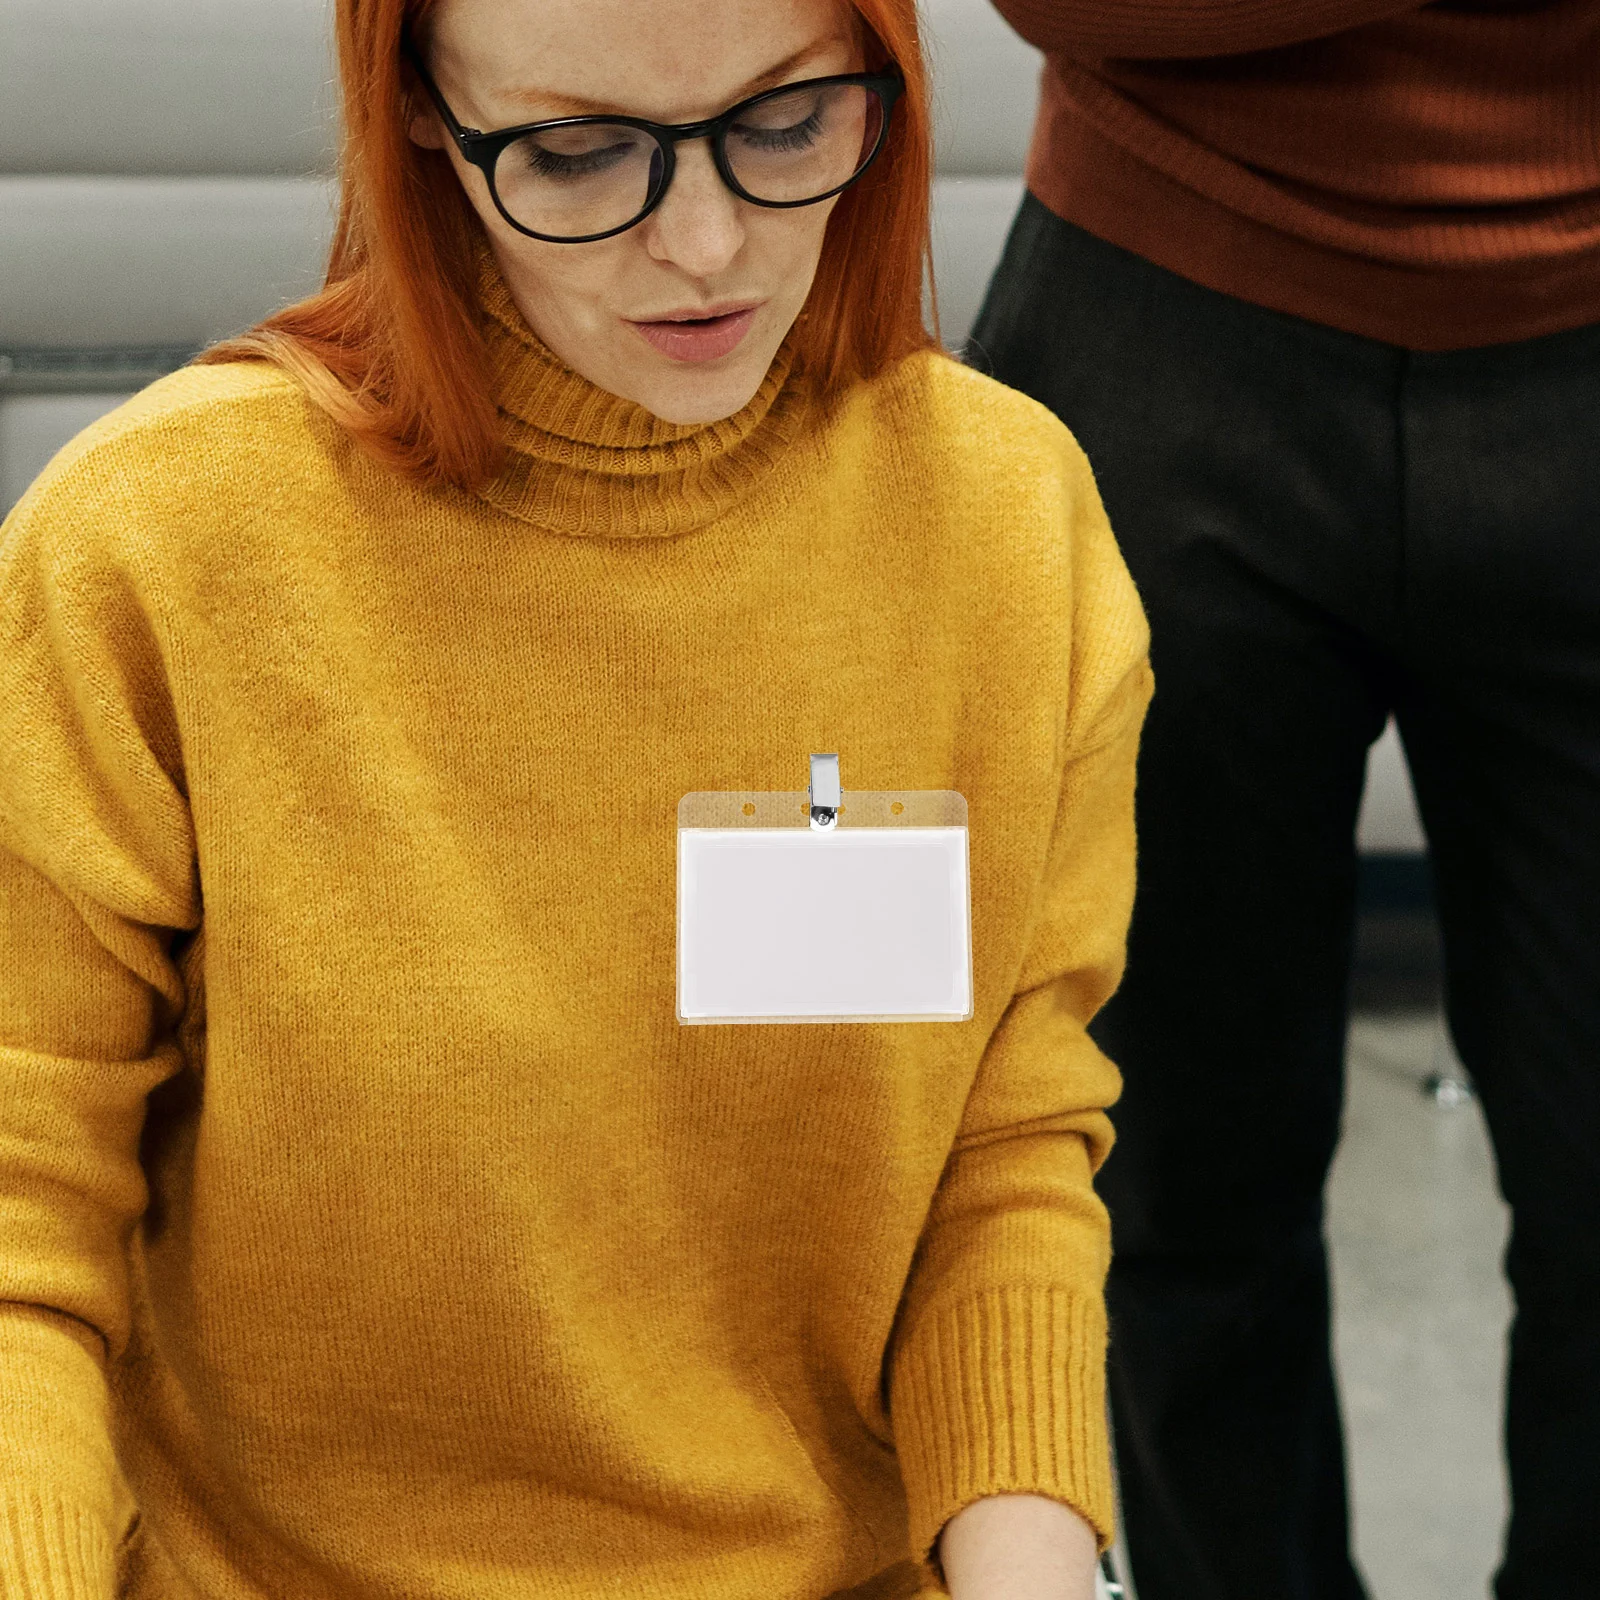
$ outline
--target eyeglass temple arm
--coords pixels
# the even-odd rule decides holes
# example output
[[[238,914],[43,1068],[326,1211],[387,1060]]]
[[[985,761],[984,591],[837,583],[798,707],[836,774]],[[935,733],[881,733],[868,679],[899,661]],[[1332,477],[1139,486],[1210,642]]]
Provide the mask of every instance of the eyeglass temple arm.
[[[442,94],[425,64],[408,31],[401,37],[401,53],[417,74],[426,91],[445,123],[448,130],[458,143],[478,135],[480,130],[466,127],[458,121]]]

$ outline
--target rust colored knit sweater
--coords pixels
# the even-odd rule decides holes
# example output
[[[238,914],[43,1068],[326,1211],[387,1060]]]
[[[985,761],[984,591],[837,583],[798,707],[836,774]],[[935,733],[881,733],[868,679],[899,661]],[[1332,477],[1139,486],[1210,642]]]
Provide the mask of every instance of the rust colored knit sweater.
[[[1029,173],[1030,189],[1061,217],[1204,285],[1282,311],[1413,349],[1452,349],[1533,337],[1600,319],[1600,0],[1487,0],[1419,6],[1388,0],[995,0],[1001,12],[1049,57]]]

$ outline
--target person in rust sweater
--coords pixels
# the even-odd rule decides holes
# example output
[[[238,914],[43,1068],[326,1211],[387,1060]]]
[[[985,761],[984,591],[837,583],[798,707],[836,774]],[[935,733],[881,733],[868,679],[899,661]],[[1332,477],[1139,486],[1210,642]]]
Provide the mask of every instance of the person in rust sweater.
[[[976,329],[970,359],[1054,408],[1084,445],[1152,622],[1158,694],[1140,763],[1141,884],[1126,982],[1096,1032],[1127,1078],[1118,1149],[1102,1184],[1114,1215],[1113,1402],[1131,1559],[1142,1600],[1346,1600],[1363,1592],[1349,1552],[1339,1409],[1330,1359],[1322,1192],[1338,1129],[1356,862],[1353,835],[1367,749],[1392,712],[1403,734],[1430,842],[1445,944],[1449,1025],[1481,1091],[1515,1228],[1507,1262],[1518,1310],[1510,1358],[1507,1446],[1514,1507],[1496,1591],[1503,1600],[1592,1598],[1600,1568],[1600,712],[1600,0],[1416,5],[1386,0],[995,0],[1048,59],[1025,200]]]

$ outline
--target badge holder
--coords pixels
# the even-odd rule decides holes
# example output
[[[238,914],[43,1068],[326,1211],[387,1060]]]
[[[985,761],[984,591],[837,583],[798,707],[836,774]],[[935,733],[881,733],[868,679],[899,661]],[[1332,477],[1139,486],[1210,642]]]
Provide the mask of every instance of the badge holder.
[[[838,755],[813,755],[809,791],[756,793],[698,792],[685,795],[679,805],[677,897],[677,1015],[684,1024],[963,1021],[973,1016],[970,891],[966,801],[953,791],[841,791]]]

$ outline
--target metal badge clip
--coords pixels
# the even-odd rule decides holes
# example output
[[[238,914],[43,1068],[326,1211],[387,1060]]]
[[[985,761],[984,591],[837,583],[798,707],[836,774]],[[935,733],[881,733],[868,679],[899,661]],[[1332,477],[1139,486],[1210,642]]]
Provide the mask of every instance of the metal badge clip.
[[[830,831],[837,825],[838,812],[842,807],[842,794],[840,784],[839,758],[837,754],[811,754],[810,761],[809,813],[811,827],[818,831]]]

